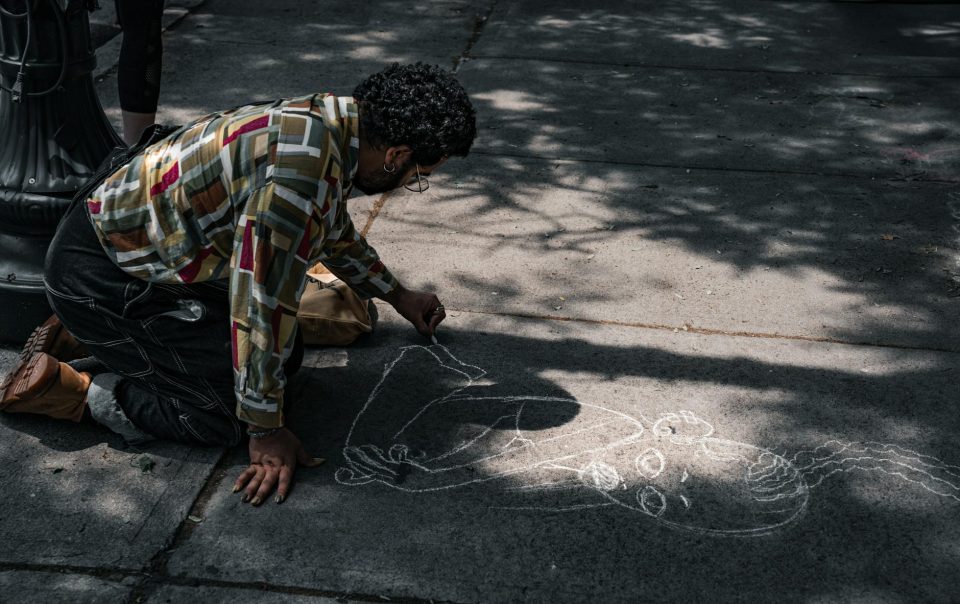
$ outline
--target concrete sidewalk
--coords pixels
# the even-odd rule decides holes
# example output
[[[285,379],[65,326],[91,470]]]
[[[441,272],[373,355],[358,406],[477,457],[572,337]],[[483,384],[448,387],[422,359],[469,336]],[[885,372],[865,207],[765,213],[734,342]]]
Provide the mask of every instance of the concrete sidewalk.
[[[0,474],[7,501],[0,518],[0,584],[11,599],[30,601],[236,602],[636,602],[640,601],[947,602],[960,600],[955,574],[960,564],[960,192],[960,117],[960,9],[958,5],[739,0],[554,2],[445,0],[417,5],[394,1],[305,3],[210,0],[173,5],[165,38],[161,120],[176,124],[242,102],[319,90],[348,94],[360,78],[390,62],[430,61],[455,70],[477,105],[481,135],[469,159],[450,161],[425,195],[401,192],[350,201],[353,213],[385,260],[409,287],[436,289],[451,313],[430,347],[384,305],[378,332],[346,349],[313,349],[293,386],[299,396],[289,424],[326,466],[299,472],[296,491],[284,505],[251,509],[228,491],[247,453],[160,444],[133,451],[103,429],[14,416],[0,416]],[[101,47],[98,89],[109,117],[119,122],[113,62],[118,38]],[[17,350],[1,349],[0,370],[10,367]]]

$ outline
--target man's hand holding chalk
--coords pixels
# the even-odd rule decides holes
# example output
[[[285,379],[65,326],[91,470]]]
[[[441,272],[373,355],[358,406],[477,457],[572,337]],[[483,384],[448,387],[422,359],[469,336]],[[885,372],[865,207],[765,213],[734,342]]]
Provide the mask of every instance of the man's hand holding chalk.
[[[420,334],[431,339],[432,343],[437,344],[435,333],[436,327],[446,318],[445,309],[435,294],[408,290],[402,286],[398,287],[382,298],[391,304],[398,313],[412,323]]]

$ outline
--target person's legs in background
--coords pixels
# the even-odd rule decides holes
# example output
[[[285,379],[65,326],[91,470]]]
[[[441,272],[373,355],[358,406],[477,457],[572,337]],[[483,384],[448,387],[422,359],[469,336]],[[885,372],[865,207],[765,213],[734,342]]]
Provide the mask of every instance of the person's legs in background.
[[[154,123],[159,97],[162,61],[162,30],[163,0],[116,0],[118,18],[123,34],[118,69],[118,87],[123,123],[123,138],[128,146],[136,143],[144,129]]]

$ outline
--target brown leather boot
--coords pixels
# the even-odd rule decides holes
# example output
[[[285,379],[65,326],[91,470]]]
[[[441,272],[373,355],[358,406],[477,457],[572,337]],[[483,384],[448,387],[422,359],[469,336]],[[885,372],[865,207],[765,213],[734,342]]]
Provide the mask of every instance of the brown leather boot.
[[[38,353],[47,353],[64,362],[87,357],[89,354],[81,343],[76,340],[63,325],[57,315],[53,315],[41,325],[33,330],[20,354],[20,360],[26,362]]]
[[[27,361],[20,361],[14,369],[0,385],[0,410],[7,412],[17,412],[36,413],[59,419],[65,419],[77,422],[81,421],[86,405],[86,396],[91,380],[90,374],[78,372],[68,365],[45,353],[38,353]]]

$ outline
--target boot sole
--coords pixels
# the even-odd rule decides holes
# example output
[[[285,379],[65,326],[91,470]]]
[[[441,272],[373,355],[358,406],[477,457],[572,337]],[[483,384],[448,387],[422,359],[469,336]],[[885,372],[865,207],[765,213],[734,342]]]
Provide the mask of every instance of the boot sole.
[[[59,338],[66,332],[66,337],[73,338],[55,315],[33,330],[19,355],[20,361],[27,362],[38,353],[44,353],[51,354]],[[81,357],[75,354],[58,354],[54,356],[59,360],[67,362]]]
[[[59,370],[50,378],[38,392],[29,393],[30,378],[43,358],[40,354],[25,361],[21,359],[0,385],[0,411],[12,403],[42,397],[56,384]],[[27,399],[22,396],[27,393],[31,394]],[[8,394],[15,399],[9,401]]]

